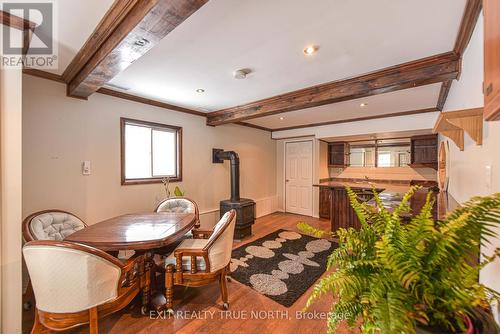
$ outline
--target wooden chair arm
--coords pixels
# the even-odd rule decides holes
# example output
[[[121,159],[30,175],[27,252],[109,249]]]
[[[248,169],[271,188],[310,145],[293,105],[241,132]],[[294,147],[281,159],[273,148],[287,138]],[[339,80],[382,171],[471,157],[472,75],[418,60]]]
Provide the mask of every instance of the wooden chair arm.
[[[138,281],[139,275],[139,269],[140,265],[144,260],[144,256],[135,254],[131,257],[123,261],[122,271],[121,280],[120,278],[121,283],[121,287],[129,287],[133,285]]]
[[[197,268],[197,257],[202,257],[205,262],[205,272],[210,272],[210,263],[208,255],[208,251],[203,249],[191,249],[185,248],[183,249],[182,248],[174,250],[174,255],[176,259],[176,273],[183,273],[182,262],[182,258],[185,256],[189,256],[191,261],[191,265],[190,272],[193,274],[197,273],[198,269]]]
[[[174,255],[176,258],[184,256],[199,256],[204,257],[202,256],[208,255],[208,252],[202,249],[181,248],[179,248],[174,251]]]
[[[198,229],[194,229],[192,230],[193,238],[196,239],[207,239],[212,235],[213,231],[211,230],[204,230]]]

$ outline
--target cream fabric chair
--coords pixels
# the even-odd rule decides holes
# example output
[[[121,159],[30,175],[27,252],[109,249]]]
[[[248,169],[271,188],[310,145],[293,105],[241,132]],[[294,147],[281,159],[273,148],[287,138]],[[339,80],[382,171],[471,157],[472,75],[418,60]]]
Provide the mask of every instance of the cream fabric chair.
[[[127,305],[140,290],[137,274],[139,263],[132,261],[124,263],[101,250],[81,244],[61,241],[30,241],[23,248],[23,254],[31,279],[36,301],[36,318],[32,333],[40,332],[45,328],[61,330],[90,322],[90,333],[98,333],[97,317],[112,313]]]
[[[62,240],[69,235],[88,226],[84,221],[73,214],[62,210],[53,209],[37,212],[32,214],[25,219],[23,223],[23,236],[26,241],[39,240]]]
[[[196,230],[200,227],[199,210],[197,204],[192,200],[188,198],[184,197],[171,197],[173,198],[168,198],[159,203],[155,209],[155,212],[185,213],[191,213],[195,214],[195,220],[194,230]],[[157,253],[154,257],[155,268],[155,272],[162,273],[164,270],[162,257],[170,253],[184,240],[193,238],[193,231],[189,231],[175,242],[164,248],[155,251]]]
[[[192,200],[188,198],[184,197],[175,197],[169,198],[164,200],[157,205],[155,212],[160,212],[183,213],[191,213],[195,214],[196,220],[195,228],[199,228],[200,224],[199,216],[199,212],[197,204]]]
[[[210,283],[218,279],[219,281],[224,309],[229,307],[227,295],[226,276],[231,257],[234,231],[236,219],[236,210],[231,210],[225,214],[215,226],[211,233],[204,231],[200,233],[194,232],[194,239],[187,239],[181,242],[171,255],[165,258],[165,293],[168,312],[173,312],[172,308],[173,304],[173,285],[196,286],[202,286]],[[200,240],[199,236],[209,238]]]
[[[54,209],[36,212],[30,215],[23,221],[22,226],[23,237],[25,242],[36,240],[62,240],[69,235],[88,226],[86,223],[75,215],[66,211]],[[23,275],[23,308],[26,310],[30,310],[34,303],[31,282],[28,275]]]

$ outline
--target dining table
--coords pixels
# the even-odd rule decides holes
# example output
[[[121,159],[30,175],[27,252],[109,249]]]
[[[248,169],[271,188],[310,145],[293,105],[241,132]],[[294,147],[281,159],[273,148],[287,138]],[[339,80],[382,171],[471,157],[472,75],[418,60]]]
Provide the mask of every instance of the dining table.
[[[141,213],[127,214],[108,219],[89,226],[66,237],[64,240],[88,245],[103,250],[117,257],[119,251],[133,250],[135,258],[138,262],[138,275],[142,292],[142,306],[141,311],[144,315],[148,312],[150,303],[151,269],[153,265],[153,256],[156,250],[165,248],[177,241],[195,226],[196,222],[195,213],[181,213],[159,212],[157,213]]]

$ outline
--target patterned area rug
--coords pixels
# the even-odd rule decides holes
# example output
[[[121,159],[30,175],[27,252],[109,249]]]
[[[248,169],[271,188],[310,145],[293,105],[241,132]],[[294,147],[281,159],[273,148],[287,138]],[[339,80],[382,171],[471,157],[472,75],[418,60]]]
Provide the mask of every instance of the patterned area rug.
[[[230,266],[231,277],[242,283],[251,287],[258,292],[265,295],[284,306],[289,307],[324,273],[328,256],[337,245],[325,239],[320,239],[294,232],[281,229],[233,250]]]

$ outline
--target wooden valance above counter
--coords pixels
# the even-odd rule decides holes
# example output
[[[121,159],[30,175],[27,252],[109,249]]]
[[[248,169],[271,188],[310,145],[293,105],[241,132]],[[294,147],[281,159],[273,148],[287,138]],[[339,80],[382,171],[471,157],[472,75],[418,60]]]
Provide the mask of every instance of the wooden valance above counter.
[[[329,215],[331,223],[331,230],[335,231],[340,228],[347,228],[352,227],[358,229],[361,227],[360,223],[355,213],[350,204],[346,189],[346,187],[350,187],[358,196],[359,199],[374,205],[373,196],[373,188],[378,192],[384,206],[390,211],[400,204],[404,194],[410,189],[409,184],[397,183],[376,183],[364,181],[349,181],[345,182],[336,180],[332,181],[324,182],[314,185],[320,188],[321,197],[325,200],[325,195],[328,201]],[[445,192],[435,194],[436,198],[433,214],[435,219],[444,219],[448,213],[459,207],[458,203],[452,196]],[[414,194],[410,202],[410,206],[413,212],[419,212],[425,202],[429,188],[422,188]],[[411,218],[411,214],[406,217]]]

